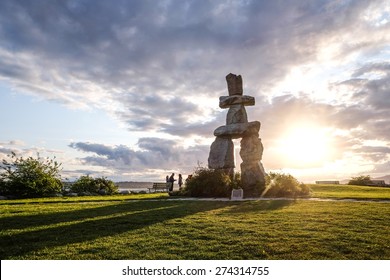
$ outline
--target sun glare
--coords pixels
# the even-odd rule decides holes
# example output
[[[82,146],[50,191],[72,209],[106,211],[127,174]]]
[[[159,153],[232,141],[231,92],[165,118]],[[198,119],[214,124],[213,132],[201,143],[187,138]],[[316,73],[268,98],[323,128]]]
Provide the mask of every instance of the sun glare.
[[[308,167],[317,165],[324,162],[329,152],[328,142],[325,131],[323,129],[313,126],[298,126],[288,130],[285,134],[281,136],[278,147],[282,157],[287,163],[293,163],[297,166],[303,166]]]

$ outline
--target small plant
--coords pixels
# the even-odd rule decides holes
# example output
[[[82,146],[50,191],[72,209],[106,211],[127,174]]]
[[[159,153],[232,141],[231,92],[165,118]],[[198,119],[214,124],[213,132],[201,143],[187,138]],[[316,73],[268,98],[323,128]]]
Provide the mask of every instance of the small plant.
[[[289,174],[278,173],[270,172],[266,177],[266,188],[262,195],[264,197],[305,197],[310,195],[310,188],[306,185],[298,181],[296,178]]]
[[[77,193],[87,195],[94,195],[99,194],[103,195],[108,194],[106,195],[114,194],[118,192],[118,188],[114,183],[114,182],[104,177],[98,178],[93,178],[88,175],[86,176],[81,176],[78,180],[73,183],[71,187],[71,191]]]
[[[49,196],[61,192],[62,188],[61,176],[59,175],[61,164],[53,159],[37,157],[38,158],[28,157],[29,158],[18,157],[12,152],[10,156],[8,154],[9,160],[3,160],[1,166],[2,171],[0,174],[0,193],[7,195],[10,195],[18,197],[38,197]]]

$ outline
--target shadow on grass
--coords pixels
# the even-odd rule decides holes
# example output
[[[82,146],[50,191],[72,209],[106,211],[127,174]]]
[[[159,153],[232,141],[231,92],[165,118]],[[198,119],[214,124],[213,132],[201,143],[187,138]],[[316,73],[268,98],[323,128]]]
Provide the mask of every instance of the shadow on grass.
[[[20,229],[24,229],[32,227],[48,226],[53,224],[70,222],[87,219],[107,216],[124,213],[130,213],[136,211],[147,211],[151,207],[142,203],[136,203],[142,200],[137,200],[133,202],[119,202],[115,205],[113,201],[103,201],[111,204],[108,206],[104,205],[104,206],[99,205],[95,207],[90,207],[86,204],[87,207],[83,209],[46,213],[39,213],[30,215],[26,215],[14,217],[8,217],[0,218],[1,230]],[[87,203],[95,204],[95,201]],[[129,208],[129,203],[133,204]],[[72,202],[73,204],[78,202]]]
[[[144,197],[140,197],[136,194],[134,195],[130,195],[112,196],[95,196],[97,197],[86,196],[85,198],[79,197],[63,197],[56,199],[50,198],[46,199],[48,200],[42,199],[35,200],[30,198],[0,201],[0,205],[23,205],[40,204],[38,205],[47,204],[53,204],[64,203],[62,204],[71,203],[88,203],[111,202],[118,202],[138,200],[162,199],[168,199],[169,196],[162,194],[158,196],[155,195],[151,197],[146,196]]]
[[[11,233],[0,237],[0,258],[3,259],[15,258],[37,250],[81,242],[90,241],[99,238],[115,235],[149,226],[154,224],[163,222],[171,219],[180,218],[200,212],[226,207],[227,203],[202,203],[190,202],[184,203],[180,202],[156,201],[136,201],[138,202],[122,203],[101,207],[91,208],[63,213],[55,213],[39,215],[32,215],[23,217],[24,221],[20,221],[20,217],[13,218],[14,221],[17,225],[12,225],[12,218],[6,218],[0,220],[1,224],[9,229],[14,228],[21,227],[31,230],[19,233]],[[28,224],[24,226],[18,226],[24,222]]]
[[[108,236],[112,236],[146,227],[173,219],[180,218],[198,213],[227,207],[226,213],[265,211],[270,211],[290,205],[293,201],[267,201],[234,203],[233,206],[230,202],[168,201],[139,201],[114,204],[72,211],[46,214],[37,214],[19,217],[9,217],[0,219],[2,230],[23,229],[28,231],[0,235],[0,259],[20,258],[29,253],[43,249],[90,241]]]

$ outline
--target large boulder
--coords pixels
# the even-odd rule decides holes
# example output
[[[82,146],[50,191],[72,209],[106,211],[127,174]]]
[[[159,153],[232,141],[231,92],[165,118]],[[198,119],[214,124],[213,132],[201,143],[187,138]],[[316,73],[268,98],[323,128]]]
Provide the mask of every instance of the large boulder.
[[[222,137],[231,138],[235,139],[243,137],[247,135],[258,135],[260,128],[260,122],[256,121],[252,121],[254,122],[242,123],[230,124],[223,126],[218,127],[214,132],[214,135],[218,137]]]
[[[241,180],[242,186],[244,190],[244,195],[247,197],[259,197],[265,189],[265,172],[263,167],[260,161],[262,158],[263,150],[263,146],[260,139],[258,138],[258,134],[251,134],[243,137],[241,141],[241,146],[240,155],[243,161],[241,164]]]
[[[245,162],[257,162],[261,160],[262,160],[263,150],[263,146],[260,138],[258,138],[256,134],[251,136],[247,136],[243,137],[241,141],[241,145],[240,156],[244,163]]]
[[[228,138],[216,137],[215,141],[211,145],[209,154],[208,163],[209,168],[214,169],[230,169],[235,167],[234,158],[234,145],[232,139]]]
[[[227,125],[231,124],[240,123],[247,123],[248,121],[246,110],[244,106],[242,105],[234,105],[229,108],[226,119],[226,123]]]
[[[219,107],[223,109],[224,108],[229,108],[230,106],[237,105],[251,106],[255,105],[255,98],[251,96],[241,95],[233,95],[229,96],[221,96],[219,99]]]
[[[260,162],[246,162],[248,163],[243,162],[240,166],[241,166],[241,182],[245,197],[260,197],[263,192],[264,192],[265,188],[265,174],[263,166]]]

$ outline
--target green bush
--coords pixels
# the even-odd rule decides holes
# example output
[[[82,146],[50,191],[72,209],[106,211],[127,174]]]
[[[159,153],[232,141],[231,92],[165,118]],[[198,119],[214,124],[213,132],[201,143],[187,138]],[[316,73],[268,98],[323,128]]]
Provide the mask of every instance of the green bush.
[[[270,172],[266,177],[266,187],[265,191],[262,196],[265,197],[305,197],[309,196],[311,191],[308,186],[298,181],[296,178],[289,174],[278,173]]]
[[[118,188],[114,183],[114,182],[104,177],[97,178],[93,178],[88,175],[86,176],[82,176],[72,184],[71,189],[71,191],[76,193],[83,194],[101,194],[101,195],[105,194],[109,195],[114,194],[118,192]]]
[[[186,186],[183,190],[183,194],[187,196],[196,197],[229,197],[232,189],[232,181],[230,177],[226,173],[221,170],[217,170],[200,167],[195,170],[195,171],[191,179],[186,182]]]
[[[61,176],[59,175],[61,165],[53,159],[36,157],[38,158],[28,157],[29,158],[17,157],[15,153],[10,153],[12,154],[7,156],[11,159],[9,160],[3,160],[1,166],[2,171],[0,174],[0,192],[6,195],[10,195],[18,197],[38,197],[49,196],[61,192],[62,188]]]
[[[9,194],[8,192],[8,188],[7,183],[3,180],[2,180],[0,176],[0,195],[4,195]]]
[[[232,178],[221,170],[215,170],[201,167],[196,169],[191,179],[187,181],[184,189],[180,193],[176,193],[173,195],[183,195],[195,197],[230,197],[232,189],[241,188],[241,174],[237,171]],[[309,187],[299,181],[291,175],[287,174],[282,174],[270,172],[266,177],[266,190],[263,194],[263,197],[304,197],[309,196],[311,191]]]
[[[348,185],[357,185],[366,186],[371,184],[372,183],[370,175],[360,175],[362,176],[352,177],[351,179],[348,183]]]
[[[232,189],[237,189],[242,188],[241,177],[241,173],[239,172],[235,172],[234,175],[234,177],[230,180],[229,185],[231,188]]]

